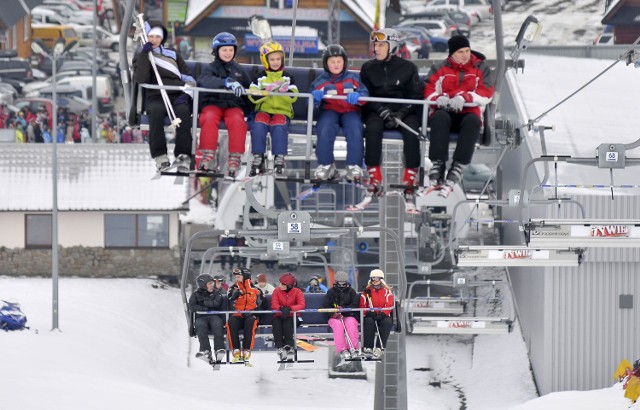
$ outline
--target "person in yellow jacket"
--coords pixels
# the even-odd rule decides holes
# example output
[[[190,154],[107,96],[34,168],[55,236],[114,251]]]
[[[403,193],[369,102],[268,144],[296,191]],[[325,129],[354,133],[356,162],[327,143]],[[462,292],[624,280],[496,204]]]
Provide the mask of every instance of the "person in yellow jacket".
[[[254,343],[256,331],[259,323],[259,318],[255,313],[235,313],[229,317],[227,324],[227,335],[229,347],[232,351],[232,363],[242,362],[240,361],[248,362],[250,358]],[[229,303],[233,310],[240,311],[267,310],[268,306],[266,299],[261,290],[253,286],[251,276],[251,271],[244,267],[239,267],[232,270],[237,282],[233,286],[229,288],[228,295]],[[243,332],[242,351],[240,348],[239,332],[242,327]]]
[[[278,174],[282,174],[285,167],[285,159],[288,148],[288,129],[290,121],[294,116],[293,104],[298,97],[271,95],[257,97],[249,93],[249,100],[255,104],[255,117],[251,126],[252,160],[249,175],[253,176],[264,173],[266,169],[265,160],[267,133],[271,134],[272,153],[274,157],[274,171]],[[260,58],[265,70],[259,72],[250,86],[250,90],[258,90],[282,93],[291,92],[297,94],[298,90],[293,76],[284,69],[285,54],[283,48],[279,43],[271,41],[264,44],[260,47]]]

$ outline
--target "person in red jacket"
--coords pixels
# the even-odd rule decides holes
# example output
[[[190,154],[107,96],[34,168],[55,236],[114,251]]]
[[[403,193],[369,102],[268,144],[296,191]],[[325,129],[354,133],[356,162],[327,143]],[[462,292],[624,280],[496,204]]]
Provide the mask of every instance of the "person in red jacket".
[[[448,197],[456,183],[460,182],[465,168],[471,161],[476,143],[480,134],[484,107],[491,102],[494,92],[494,81],[490,68],[486,63],[484,55],[471,49],[468,38],[461,35],[455,35],[448,40],[449,56],[444,60],[432,66],[428,75],[428,79],[424,92],[425,99],[435,102],[429,117],[430,135],[429,157],[432,163],[432,167],[429,172],[430,189],[437,189],[441,197]],[[459,134],[451,165],[445,177],[445,172],[449,149],[450,135],[452,131]],[[473,103],[475,106],[465,106],[465,103]]]
[[[227,336],[230,348],[233,356],[232,363],[243,362],[248,362],[250,358],[254,343],[256,331],[259,323],[259,319],[257,315],[252,313],[234,313],[229,319],[227,323]],[[243,267],[239,267],[232,270],[237,282],[229,289],[228,294],[229,303],[233,310],[240,311],[267,310],[266,299],[263,295],[261,290],[253,286],[251,278],[251,271]],[[242,327],[243,331],[242,352],[240,349],[239,332]]]
[[[363,323],[363,353],[374,358],[380,358],[384,352],[393,324],[391,316],[391,310],[386,311],[366,311]],[[384,280],[384,272],[379,269],[375,269],[370,272],[370,279],[367,286],[360,296],[359,308],[394,308],[394,296],[390,286],[387,285]],[[379,335],[379,341],[378,346],[374,348],[376,344],[376,331]]]
[[[297,281],[294,275],[289,272],[284,272],[279,279],[280,283],[279,287],[274,290],[271,301],[271,310],[281,311],[274,314],[272,325],[275,346],[280,360],[286,360],[288,352],[292,352],[295,346],[293,311],[297,311],[304,310],[306,306],[304,296],[301,290],[296,287]]]

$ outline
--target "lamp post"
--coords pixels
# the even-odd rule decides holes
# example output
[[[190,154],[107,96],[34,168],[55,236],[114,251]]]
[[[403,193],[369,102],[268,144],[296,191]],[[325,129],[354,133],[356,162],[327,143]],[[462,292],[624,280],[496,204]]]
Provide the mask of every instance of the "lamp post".
[[[52,153],[52,187],[53,191],[52,196],[52,330],[59,330],[59,311],[58,294],[59,264],[58,231],[57,168],[57,92],[56,87],[57,63],[57,59],[67,51],[76,45],[76,40],[65,47],[65,39],[59,38],[52,50],[45,51],[46,47],[38,41],[32,41],[31,46],[32,50],[37,54],[41,54],[50,59],[52,63],[52,117],[52,142],[53,146]]]

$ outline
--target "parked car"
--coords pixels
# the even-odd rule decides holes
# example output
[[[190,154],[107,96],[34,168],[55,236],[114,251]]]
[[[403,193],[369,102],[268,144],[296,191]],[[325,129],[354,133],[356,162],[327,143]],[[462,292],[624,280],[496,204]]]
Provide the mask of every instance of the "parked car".
[[[404,36],[408,37],[413,35],[419,39],[420,43],[420,48],[418,48],[417,53],[418,58],[428,59],[431,52],[432,46],[429,36],[428,32],[426,29],[419,27],[395,27],[401,37]]]
[[[65,108],[74,113],[80,113],[89,109],[92,104],[91,97],[88,93],[86,88],[71,86],[56,86],[56,98],[58,107]],[[40,90],[41,98],[52,100],[53,96],[53,90],[51,86]]]
[[[492,7],[487,0],[432,0],[431,2],[427,3],[426,8],[433,9],[448,9],[453,10],[463,8],[480,21],[492,18],[493,14]]]
[[[461,21],[455,21],[452,17],[455,11],[442,10],[437,10],[404,16],[403,21],[418,21],[426,19],[431,20],[442,20],[449,25],[450,32],[456,34],[461,34],[469,38],[471,33],[470,28],[471,16],[466,16],[469,18],[464,18],[466,13],[457,13],[456,16]]]
[[[61,15],[61,14],[54,10],[49,9],[43,6],[35,6],[31,11],[31,22],[33,25],[40,24],[45,24],[64,25],[68,23],[68,19]]]
[[[414,32],[419,33],[427,38],[430,46],[430,51],[441,52],[446,52],[448,49],[448,39],[443,37],[435,36],[431,35],[427,29],[423,27],[417,26],[403,26],[394,28],[400,32]]]
[[[433,20],[423,19],[421,20],[404,20],[398,24],[399,27],[412,26],[418,26],[423,27],[428,30],[430,34],[448,38],[451,36],[450,26],[446,24],[443,20]]]
[[[112,79],[107,75],[98,75],[96,78],[96,84],[97,90],[96,94],[98,102],[98,109],[99,113],[107,113],[113,110],[114,102],[114,90]],[[93,77],[89,75],[83,75],[79,76],[74,76],[61,79],[56,83],[59,85],[67,85],[84,87],[88,89],[89,100],[91,100],[91,89],[93,81]]]
[[[111,33],[101,27],[96,27],[96,36],[97,40],[96,42],[98,47],[108,48],[115,52],[119,51],[119,35]],[[74,28],[80,39],[79,44],[82,46],[93,47],[93,40],[94,36],[93,27],[88,25],[73,25]]]
[[[23,81],[31,81],[33,78],[33,74],[30,62],[25,59],[17,57],[17,52],[7,53],[0,57],[0,77],[7,79],[13,79]]]
[[[64,39],[66,45],[74,41],[78,42],[79,38],[73,27],[67,25],[45,24],[32,24],[32,39],[39,39],[48,48],[52,49],[60,38]]]

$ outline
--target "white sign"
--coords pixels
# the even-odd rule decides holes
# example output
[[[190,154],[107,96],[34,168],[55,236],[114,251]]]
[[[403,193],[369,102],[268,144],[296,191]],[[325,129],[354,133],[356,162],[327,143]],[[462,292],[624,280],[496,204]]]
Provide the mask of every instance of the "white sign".
[[[294,223],[287,223],[287,233],[292,234],[300,234],[301,232],[301,224],[296,222]]]

